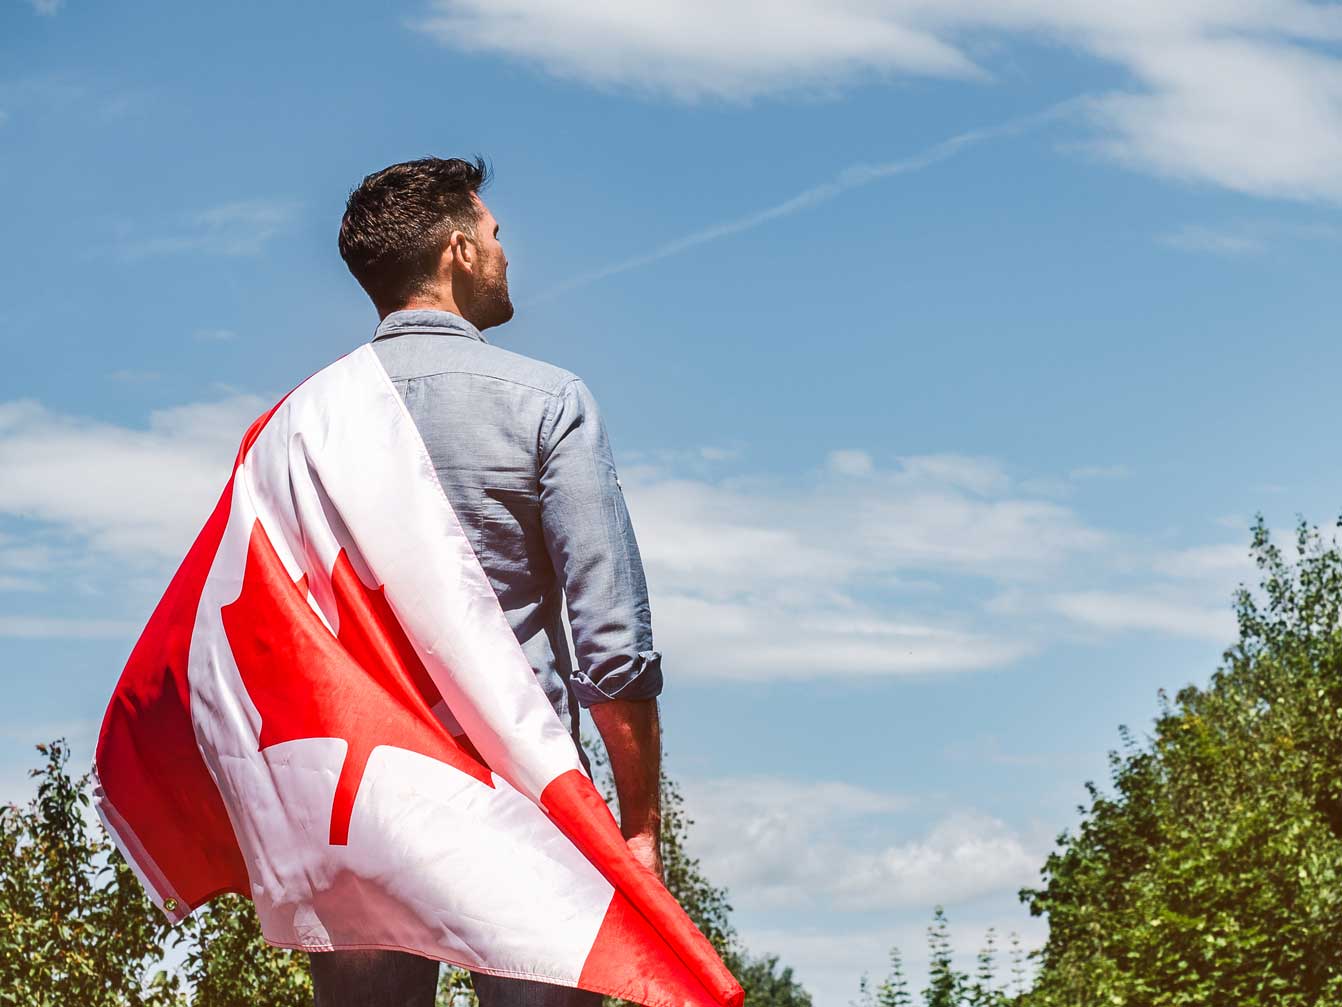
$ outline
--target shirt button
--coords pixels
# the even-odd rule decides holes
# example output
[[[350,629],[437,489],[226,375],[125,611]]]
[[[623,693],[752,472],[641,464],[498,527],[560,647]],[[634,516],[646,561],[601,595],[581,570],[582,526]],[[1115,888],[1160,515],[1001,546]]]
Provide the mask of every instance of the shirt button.
[[[177,909],[179,904],[177,899],[170,897],[164,900],[163,907],[167,912],[173,912]]]

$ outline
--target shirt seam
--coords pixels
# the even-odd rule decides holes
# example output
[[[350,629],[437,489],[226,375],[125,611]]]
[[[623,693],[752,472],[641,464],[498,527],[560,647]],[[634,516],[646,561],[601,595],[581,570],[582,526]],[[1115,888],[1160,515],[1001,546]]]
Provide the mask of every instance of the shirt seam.
[[[581,381],[581,377],[576,375],[566,379],[557,390],[550,392],[541,389],[548,397],[543,414],[537,442],[537,474],[539,478],[539,469],[542,456],[541,451],[542,447],[541,440],[545,432],[553,400],[562,398],[566,390],[571,386]]]
[[[370,342],[406,335],[416,334],[431,335],[454,335],[470,339],[488,345],[492,345],[482,335],[457,328],[440,327],[410,326],[403,328],[395,328],[383,329],[375,333]]]
[[[439,376],[446,374],[461,374],[486,378],[515,385],[539,392],[550,397],[557,397],[562,394],[562,388],[576,379],[568,379],[559,390],[553,390],[527,382],[488,373],[457,368],[450,368],[421,374],[411,374],[393,377],[392,381],[406,381]]]
[[[543,460],[546,435],[552,405],[557,396],[547,396],[537,434],[536,453],[536,476],[539,487],[540,468]]]

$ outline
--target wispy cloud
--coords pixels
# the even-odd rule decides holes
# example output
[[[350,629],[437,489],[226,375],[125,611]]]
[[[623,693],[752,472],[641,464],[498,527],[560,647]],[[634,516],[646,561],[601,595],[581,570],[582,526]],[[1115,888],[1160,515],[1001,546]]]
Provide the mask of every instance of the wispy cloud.
[[[104,638],[125,639],[131,638],[143,628],[139,623],[115,620],[13,615],[0,615],[0,637],[31,639],[97,639]]]
[[[644,455],[620,471],[646,567],[659,644],[676,655],[685,675],[715,680],[765,681],[945,674],[1011,666],[1067,638],[1142,630],[1230,642],[1229,592],[1246,567],[1239,547],[1157,548],[1090,523],[1078,510],[1043,496],[996,459],[947,453],[882,458],[866,447],[844,446],[820,456],[812,469],[789,475],[745,472],[741,445]],[[124,594],[129,570],[147,583],[156,566],[178,560],[222,488],[241,431],[267,404],[256,396],[234,396],[155,412],[143,428],[99,422],[22,401],[0,404],[0,514],[20,530],[0,538],[0,587],[25,591],[86,574],[90,597],[106,587],[90,564],[112,564]],[[117,634],[120,624],[15,619],[0,628],[6,635]],[[1098,468],[1079,477],[1115,474]]]
[[[8,475],[0,484],[0,514],[79,534],[92,549],[121,556],[179,559],[222,489],[243,429],[265,406],[260,398],[236,396],[214,402],[189,405],[154,412],[146,428],[124,427],[52,411],[33,401],[0,402],[0,466]]]
[[[1228,256],[1256,255],[1282,244],[1306,241],[1336,242],[1342,239],[1342,228],[1325,221],[1304,222],[1283,220],[1258,219],[1226,223],[1213,226],[1189,224],[1161,234],[1157,239],[1160,243],[1182,251]]]
[[[1072,469],[1068,474],[1069,478],[1075,481],[1108,480],[1122,479],[1130,477],[1133,473],[1128,466],[1120,464],[1094,465],[1082,466]]]
[[[646,565],[659,641],[680,656],[685,675],[749,681],[940,674],[1013,665],[1065,639],[1139,629],[1228,643],[1233,637],[1230,591],[1251,570],[1244,545],[1171,550],[1092,525],[1074,509],[1040,495],[1034,478],[1015,479],[994,459],[949,454],[910,456],[885,463],[863,448],[833,450],[814,471],[790,478],[717,474],[648,458],[624,469],[623,480]],[[1091,465],[1072,474],[1076,478],[1117,478],[1127,470]]]
[[[99,726],[97,722],[89,720],[61,720],[35,723],[20,723],[16,722],[0,723],[0,740],[36,744],[48,742],[61,738],[80,743],[86,742],[92,738]]]
[[[147,107],[153,94],[138,87],[129,87],[119,80],[90,77],[81,73],[67,72],[44,73],[21,78],[0,81],[0,125],[9,118],[34,117],[49,118],[56,114],[71,128],[108,127],[119,123]],[[37,12],[48,17],[65,6],[62,1]]]
[[[886,837],[903,833],[893,816],[909,807],[909,799],[837,781],[808,781],[768,777],[684,781],[683,788],[695,812],[694,853],[703,859],[708,874],[755,910],[782,908],[857,911],[923,908],[935,903],[952,904],[1012,890],[1033,880],[1045,851],[992,816],[969,810],[947,814],[926,829],[893,842]]]
[[[1342,64],[1334,45],[1342,36],[1342,8],[1306,0],[1262,0],[1252,3],[1221,4],[1181,0],[1136,0],[1119,4],[1096,1],[1022,0],[992,4],[965,0],[778,0],[763,18],[753,0],[698,0],[670,5],[649,0],[575,6],[550,0],[435,0],[413,26],[455,49],[517,57],[551,74],[609,88],[633,88],[682,100],[746,100],[779,93],[830,91],[875,77],[914,76],[990,82],[993,70],[970,55],[970,40],[1059,44],[1120,69],[1128,80],[1120,89],[1087,102],[1084,112],[1097,132],[1091,150],[1135,169],[1261,196],[1342,202]],[[993,53],[1003,48],[978,46],[973,51]]]
[[[119,246],[123,256],[130,259],[188,253],[233,256],[259,255],[271,240],[288,230],[297,218],[301,206],[294,201],[285,199],[247,199],[223,204],[189,214],[177,222],[166,226],[163,233],[148,237],[127,237]]]
[[[1263,252],[1267,246],[1261,238],[1236,231],[1193,225],[1187,225],[1159,236],[1160,243],[1182,251],[1201,252],[1230,256],[1239,256]]]
[[[714,99],[740,100],[775,91],[834,86],[861,75],[893,70],[947,77],[976,77],[982,73],[967,56],[932,32],[890,15],[878,5],[817,0],[780,0],[763,17],[758,7],[742,0],[700,0],[660,5],[648,0],[627,0],[621,3],[568,5],[551,0],[439,0],[410,24],[453,49],[499,53],[524,60],[552,74],[610,88],[629,86],[683,100]]]
[[[65,5],[65,0],[29,0],[30,5],[36,13],[42,16],[52,16],[59,12]]]
[[[830,452],[825,461],[830,470],[844,475],[857,476],[867,475],[874,470],[874,463],[869,453],[859,449],[839,449]]]
[[[213,343],[229,342],[236,339],[237,333],[231,329],[221,328],[196,329],[192,334],[192,338],[198,342]]]
[[[151,383],[158,380],[162,375],[157,371],[122,368],[109,373],[108,377],[114,381],[127,384],[140,384]]]
[[[1081,591],[1054,596],[1049,603],[1056,611],[1081,624],[1105,631],[1150,631],[1228,644],[1235,636],[1236,620],[1227,600],[1214,605],[1207,599],[1200,604],[1183,592],[1172,592],[1167,589],[1148,589],[1139,592],[1099,591]]]
[[[875,164],[858,163],[848,166],[829,181],[812,186],[764,209],[705,227],[614,263],[579,275],[555,285],[533,299],[533,303],[541,302],[577,288],[627,272],[648,266],[706,244],[746,232],[816,207],[837,198],[850,191],[886,179],[924,169],[950,158],[964,150],[991,140],[1017,135],[1042,126],[1063,116],[1078,106],[1078,99],[1070,99],[1034,114],[1017,118],[992,126],[959,133],[906,158]]]

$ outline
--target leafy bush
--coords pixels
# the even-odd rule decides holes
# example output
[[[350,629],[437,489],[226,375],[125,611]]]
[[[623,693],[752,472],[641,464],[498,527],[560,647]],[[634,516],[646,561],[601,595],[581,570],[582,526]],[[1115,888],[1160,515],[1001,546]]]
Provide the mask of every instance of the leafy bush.
[[[1342,604],[1342,551],[1302,521],[1297,531],[1295,562],[1288,562],[1258,519],[1251,549],[1262,576],[1258,597],[1242,587],[1236,596],[1239,638],[1206,688],[1186,686],[1171,703],[1164,695],[1152,738],[1140,744],[1123,730],[1124,751],[1110,754],[1112,795],[1088,784],[1089,803],[1077,832],[1063,833],[1042,871],[1043,886],[1020,893],[1034,914],[1048,914],[1049,936],[1041,955],[1042,970],[1027,1003],[1041,1007],[1208,1005],[1292,1007],[1342,1005]]]
[[[133,872],[99,827],[88,827],[89,777],[72,778],[66,770],[68,750],[63,741],[38,746],[46,765],[30,774],[38,781],[37,796],[27,807],[0,806],[0,1003],[17,1007],[126,1007],[143,1004],[152,1007],[240,1007],[310,1007],[312,998],[306,962],[302,956],[265,945],[250,903],[236,896],[220,897],[173,929],[146,897]],[[181,969],[168,970],[163,959],[172,951],[183,958]]]
[[[990,928],[987,933],[984,947],[978,952],[976,969],[973,976],[955,969],[948,923],[943,907],[934,908],[933,920],[927,931],[929,958],[928,984],[921,992],[922,1007],[1011,1007],[1019,1002],[1025,987],[1024,954],[1016,934],[1011,935],[1011,971],[1009,980],[998,980],[996,932]],[[889,951],[890,970],[886,978],[874,988],[866,974],[859,980],[859,995],[851,1007],[912,1007],[913,1001],[904,972],[901,951],[896,947]]]
[[[69,753],[62,742],[38,746],[46,766],[29,774],[38,780],[37,796],[27,807],[0,806],[0,1004],[28,1007],[175,1005],[184,1002],[179,979],[158,967],[167,926],[146,899],[136,878],[118,853],[86,824],[87,776],[73,781],[64,769]]]

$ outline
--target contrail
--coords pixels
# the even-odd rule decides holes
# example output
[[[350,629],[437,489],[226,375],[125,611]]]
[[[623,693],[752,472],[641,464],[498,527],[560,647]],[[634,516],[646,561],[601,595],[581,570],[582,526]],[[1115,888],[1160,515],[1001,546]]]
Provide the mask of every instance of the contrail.
[[[906,158],[874,165],[859,163],[844,169],[833,180],[813,186],[771,207],[699,230],[622,261],[574,277],[549,288],[527,302],[538,303],[601,280],[655,263],[701,245],[750,230],[832,200],[849,191],[889,177],[914,172],[946,160],[966,149],[988,141],[1031,131],[1063,116],[1088,99],[1082,96],[1060,102],[1041,111],[996,125],[962,132]]]

